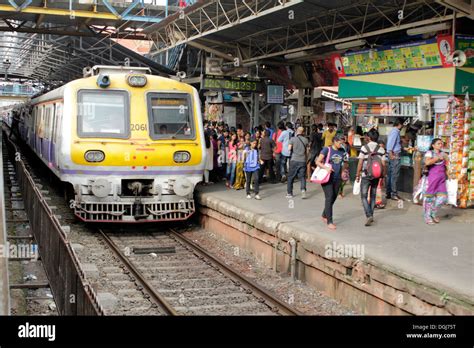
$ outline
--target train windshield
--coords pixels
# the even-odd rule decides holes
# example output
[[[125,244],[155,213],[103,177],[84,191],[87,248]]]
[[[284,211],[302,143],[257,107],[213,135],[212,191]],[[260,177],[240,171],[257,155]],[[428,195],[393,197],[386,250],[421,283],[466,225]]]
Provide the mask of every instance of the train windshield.
[[[82,137],[117,138],[129,138],[129,110],[128,93],[124,91],[85,90],[81,90],[78,94],[78,135]]]
[[[150,135],[152,139],[165,139],[169,138],[176,139],[186,139],[194,137],[192,118],[192,111],[191,98],[189,94],[173,93],[150,93],[148,96],[148,104],[150,128]]]

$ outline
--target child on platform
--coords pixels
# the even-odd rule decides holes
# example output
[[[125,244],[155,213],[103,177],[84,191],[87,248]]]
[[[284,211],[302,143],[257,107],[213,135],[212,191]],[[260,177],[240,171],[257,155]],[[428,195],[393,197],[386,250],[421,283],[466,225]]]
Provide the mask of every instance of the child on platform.
[[[246,150],[245,155],[244,168],[246,179],[246,190],[247,198],[251,199],[250,187],[252,179],[254,180],[253,185],[255,196],[256,201],[262,199],[259,195],[259,176],[260,162],[259,153],[257,148],[258,142],[255,140],[251,142],[251,149]]]

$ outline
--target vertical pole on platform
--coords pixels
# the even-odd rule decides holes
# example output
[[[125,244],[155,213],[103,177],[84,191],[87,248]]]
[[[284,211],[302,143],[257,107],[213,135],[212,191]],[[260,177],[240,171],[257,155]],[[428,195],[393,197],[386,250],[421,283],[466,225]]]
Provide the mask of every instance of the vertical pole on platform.
[[[169,67],[168,66],[168,60],[169,54],[169,50],[166,50],[165,55],[165,66]],[[166,0],[165,3],[165,19],[167,18],[168,14],[168,0]]]
[[[253,128],[259,125],[259,94],[258,92],[254,92],[251,96],[251,127]]]

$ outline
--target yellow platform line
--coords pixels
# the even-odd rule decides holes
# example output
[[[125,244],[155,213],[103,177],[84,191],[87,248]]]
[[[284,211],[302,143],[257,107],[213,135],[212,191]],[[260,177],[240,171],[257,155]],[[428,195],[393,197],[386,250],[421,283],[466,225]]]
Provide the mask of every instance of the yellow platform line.
[[[17,13],[38,14],[57,16],[66,16],[71,17],[71,16],[84,18],[99,19],[119,20],[120,18],[113,14],[112,13],[98,12],[79,10],[60,9],[56,9],[39,7],[35,7],[29,6],[21,11],[17,11],[13,6],[9,5],[0,5],[0,11]]]

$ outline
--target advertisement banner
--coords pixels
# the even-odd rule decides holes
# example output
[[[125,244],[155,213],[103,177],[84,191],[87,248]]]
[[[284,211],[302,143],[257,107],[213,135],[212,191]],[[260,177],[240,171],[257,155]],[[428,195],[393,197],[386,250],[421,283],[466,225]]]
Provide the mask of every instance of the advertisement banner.
[[[450,36],[440,36],[437,38],[405,44],[387,46],[383,46],[379,48],[374,48],[362,51],[347,53],[341,57],[342,65],[341,73],[343,71],[346,76],[373,74],[402,71],[417,70],[452,66],[447,63],[447,58],[452,51],[453,45],[452,40]]]
[[[456,50],[460,50],[464,52],[467,58],[466,63],[462,66],[465,67],[474,67],[474,36],[457,36],[456,39]]]
[[[452,36],[450,35],[443,35],[437,37],[438,49],[439,50],[442,63],[443,67],[453,67],[452,62],[447,62],[449,55],[454,52],[454,46],[452,40]]]
[[[331,56],[331,60],[333,64],[333,66],[339,77],[344,77],[345,75],[344,67],[341,56],[340,54],[334,54],[332,55]]]

